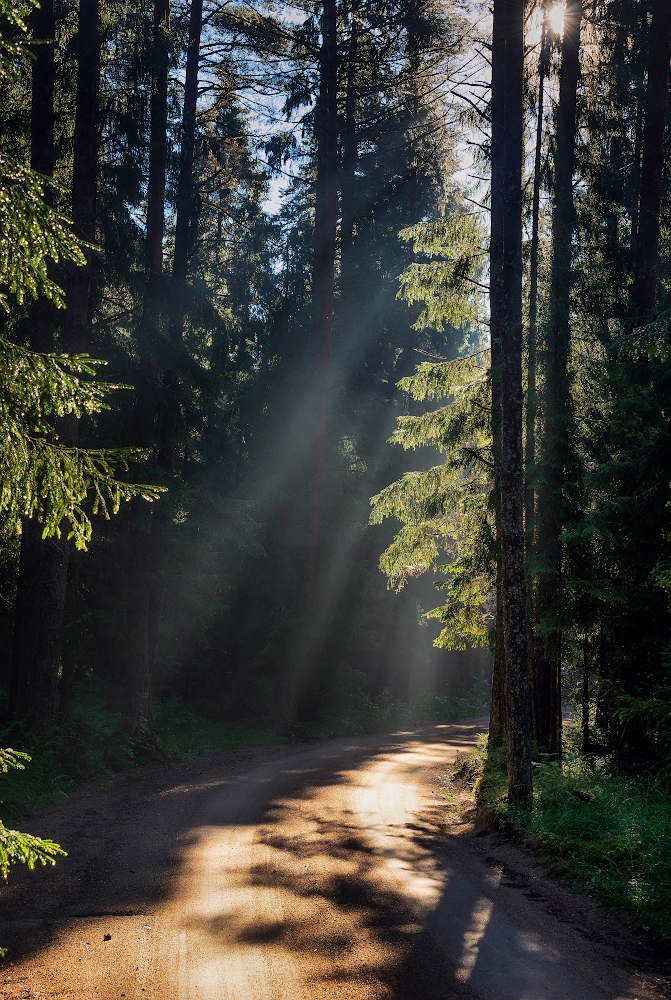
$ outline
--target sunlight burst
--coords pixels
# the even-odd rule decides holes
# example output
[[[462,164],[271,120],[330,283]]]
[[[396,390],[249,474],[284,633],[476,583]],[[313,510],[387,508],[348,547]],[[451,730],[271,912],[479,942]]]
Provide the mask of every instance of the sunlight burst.
[[[548,34],[561,37],[563,33],[565,10],[565,3],[561,1],[551,4],[547,8],[545,14],[546,22],[546,30]],[[543,17],[542,7],[535,7],[527,21],[525,36],[526,44],[531,48],[535,48],[541,40]]]
[[[565,9],[565,3],[555,3],[548,9],[548,21],[549,27],[552,33],[558,36],[561,36],[563,32]]]

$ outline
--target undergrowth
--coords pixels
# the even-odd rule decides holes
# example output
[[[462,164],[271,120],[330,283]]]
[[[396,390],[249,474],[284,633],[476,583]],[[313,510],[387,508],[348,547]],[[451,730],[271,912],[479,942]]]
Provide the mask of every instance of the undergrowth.
[[[204,753],[253,746],[263,746],[285,742],[286,738],[271,726],[248,721],[237,721],[217,722],[201,718],[184,705],[181,699],[174,698],[159,709],[155,719],[154,736],[161,749],[169,756],[184,760],[190,760]]]
[[[561,765],[545,757],[534,761],[534,801],[528,810],[506,803],[507,784],[504,755],[500,750],[488,757],[486,735],[461,767],[469,766],[481,813],[496,825],[508,821],[527,831],[552,863],[555,871],[572,889],[589,891],[606,904],[627,911],[636,924],[661,941],[671,942],[671,806],[667,790],[641,777],[632,778],[618,772],[611,758],[581,754],[579,727],[570,724],[565,730],[563,761]]]

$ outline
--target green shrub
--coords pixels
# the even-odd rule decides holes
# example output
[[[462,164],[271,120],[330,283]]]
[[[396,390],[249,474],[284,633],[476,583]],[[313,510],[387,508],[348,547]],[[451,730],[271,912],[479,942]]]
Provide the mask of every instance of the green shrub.
[[[581,735],[577,724],[566,728],[562,764],[540,753],[534,763],[534,794],[531,808],[523,809],[509,805],[506,799],[505,757],[501,749],[488,754],[486,737],[459,767],[470,767],[481,812],[501,820],[506,819],[531,832],[548,859],[561,859],[565,880],[574,887],[592,892],[604,903],[627,911],[637,924],[660,940],[671,941],[671,804],[665,791],[651,779],[620,774],[609,756],[584,756],[581,751]]]

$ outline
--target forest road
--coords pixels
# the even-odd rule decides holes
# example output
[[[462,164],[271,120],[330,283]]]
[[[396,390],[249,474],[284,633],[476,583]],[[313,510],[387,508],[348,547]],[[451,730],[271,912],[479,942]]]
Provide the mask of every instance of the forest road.
[[[10,948],[0,973],[0,997],[188,1000],[301,1000],[309,998],[427,1000],[480,997],[486,1000],[633,1000],[651,996],[641,982],[619,968],[570,921],[560,920],[539,903],[540,895],[515,883],[516,874],[482,856],[490,836],[446,836],[443,827],[445,804],[440,789],[448,762],[471,746],[487,720],[475,719],[420,730],[291,747],[255,748],[125,777],[112,788],[86,789],[33,818],[29,829],[56,837],[70,854],[53,869],[16,875],[0,895],[0,943]]]

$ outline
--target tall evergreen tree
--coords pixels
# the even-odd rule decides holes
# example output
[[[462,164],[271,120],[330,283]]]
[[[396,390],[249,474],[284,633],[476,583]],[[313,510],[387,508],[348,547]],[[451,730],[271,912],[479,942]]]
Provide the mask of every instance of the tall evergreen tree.
[[[504,695],[505,728],[510,800],[523,802],[532,791],[531,754],[531,710],[525,624],[526,603],[524,553],[524,467],[522,445],[522,172],[524,49],[524,0],[494,0],[503,6],[502,17],[505,42],[502,161],[502,216],[503,258],[501,274],[501,505],[500,515],[505,658]]]
[[[544,402],[545,439],[542,465],[544,482],[539,494],[540,517],[538,536],[538,555],[542,563],[537,592],[537,612],[545,630],[537,646],[538,654],[534,667],[534,677],[541,692],[539,700],[545,711],[538,713],[537,737],[539,744],[557,755],[561,755],[561,630],[551,617],[556,614],[561,572],[561,540],[566,477],[572,464],[570,422],[571,401],[569,383],[570,319],[570,297],[572,282],[573,236],[575,223],[573,194],[576,136],[576,103],[579,72],[580,32],[582,16],[582,0],[568,3],[564,15],[553,187],[551,291],[550,296],[550,317],[546,336]]]

